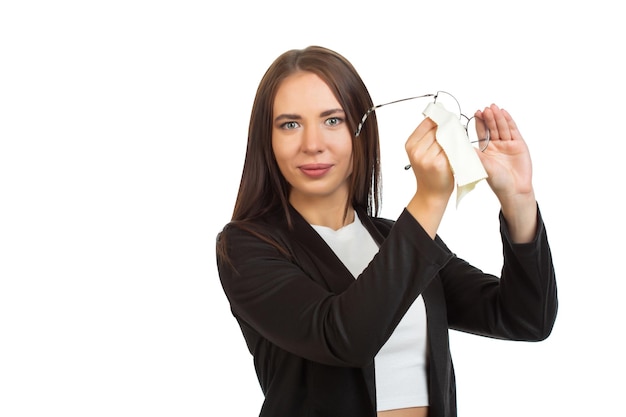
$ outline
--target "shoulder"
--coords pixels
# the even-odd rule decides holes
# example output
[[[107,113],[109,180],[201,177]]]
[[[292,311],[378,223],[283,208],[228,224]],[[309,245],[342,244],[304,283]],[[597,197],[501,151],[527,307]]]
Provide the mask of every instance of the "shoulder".
[[[216,243],[219,256],[225,259],[231,259],[243,256],[249,256],[258,251],[269,251],[275,253],[279,253],[283,256],[289,256],[289,250],[288,250],[290,238],[289,228],[284,216],[268,215],[263,217],[251,220],[239,221],[231,221],[225,225],[221,231],[217,234]]]
[[[252,219],[240,220],[232,220],[226,224],[218,234],[218,239],[224,236],[238,236],[244,234],[255,234],[259,233],[266,234],[278,234],[284,229],[288,228],[288,223],[284,216],[275,210],[267,214]]]

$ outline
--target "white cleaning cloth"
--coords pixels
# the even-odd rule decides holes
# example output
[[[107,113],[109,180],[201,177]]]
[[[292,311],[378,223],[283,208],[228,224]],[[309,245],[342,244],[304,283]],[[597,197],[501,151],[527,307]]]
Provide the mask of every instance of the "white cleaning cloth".
[[[468,193],[473,190],[477,183],[488,176],[474,148],[468,139],[466,131],[464,127],[460,122],[459,117],[453,113],[446,110],[441,103],[430,103],[422,113],[437,124],[436,139],[444,151],[447,157],[453,173],[457,187],[457,192],[456,205],[458,206],[461,199]]]

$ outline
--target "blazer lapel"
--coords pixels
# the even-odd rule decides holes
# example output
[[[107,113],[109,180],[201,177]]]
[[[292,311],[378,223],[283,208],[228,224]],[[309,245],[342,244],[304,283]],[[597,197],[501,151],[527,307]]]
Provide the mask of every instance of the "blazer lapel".
[[[317,271],[318,273],[311,277],[316,281],[325,284],[326,288],[336,294],[343,292],[353,283],[355,279],[351,273],[322,238],[300,214],[294,207],[290,206],[293,223],[292,237],[296,243],[301,246],[302,250],[297,250],[297,255],[300,261],[308,264],[303,269],[306,271]]]

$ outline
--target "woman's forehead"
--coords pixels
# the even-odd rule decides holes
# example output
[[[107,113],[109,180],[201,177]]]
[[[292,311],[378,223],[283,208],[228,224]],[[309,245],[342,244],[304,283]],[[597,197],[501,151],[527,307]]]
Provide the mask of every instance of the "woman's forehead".
[[[282,81],[278,88],[274,101],[274,111],[280,113],[285,112],[308,111],[324,111],[330,108],[341,108],[340,104],[329,86],[317,75],[311,72],[300,71],[290,75]]]

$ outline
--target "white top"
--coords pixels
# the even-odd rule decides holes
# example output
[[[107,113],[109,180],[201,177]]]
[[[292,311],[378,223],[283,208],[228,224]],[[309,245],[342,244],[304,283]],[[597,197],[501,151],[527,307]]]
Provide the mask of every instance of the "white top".
[[[375,364],[377,411],[428,405],[427,350],[426,313],[421,294],[409,309],[386,343],[375,357]],[[337,230],[317,225],[311,225],[326,242],[356,279],[380,249],[355,213],[355,221]]]

